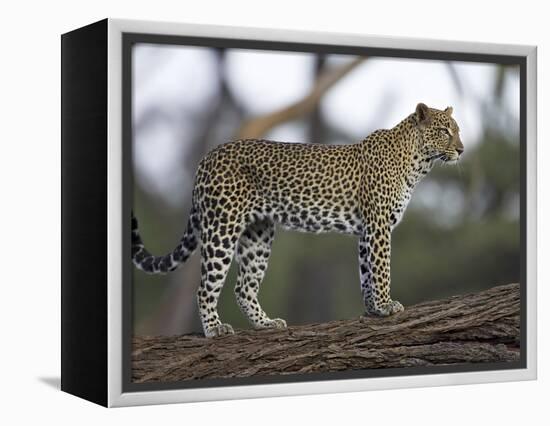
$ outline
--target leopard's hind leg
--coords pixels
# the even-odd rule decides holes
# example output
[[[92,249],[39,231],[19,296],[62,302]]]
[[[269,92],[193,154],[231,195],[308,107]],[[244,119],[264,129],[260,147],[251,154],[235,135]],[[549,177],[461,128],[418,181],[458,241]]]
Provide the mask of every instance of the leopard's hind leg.
[[[226,278],[234,254],[234,250],[242,228],[238,225],[231,226],[219,225],[219,220],[211,220],[212,224],[204,226],[201,238],[201,282],[197,294],[198,307],[205,337],[214,337],[234,333],[232,326],[221,322],[217,311],[218,299]],[[231,232],[226,231],[231,228]]]
[[[286,323],[282,318],[270,319],[261,307],[258,298],[259,288],[266,271],[271,250],[271,245],[274,237],[275,225],[271,220],[266,219],[257,221],[247,227],[240,236],[237,246],[235,258],[238,264],[238,271],[237,284],[235,288],[235,293],[238,304],[243,313],[254,327],[258,329],[267,328],[282,328],[286,327]]]

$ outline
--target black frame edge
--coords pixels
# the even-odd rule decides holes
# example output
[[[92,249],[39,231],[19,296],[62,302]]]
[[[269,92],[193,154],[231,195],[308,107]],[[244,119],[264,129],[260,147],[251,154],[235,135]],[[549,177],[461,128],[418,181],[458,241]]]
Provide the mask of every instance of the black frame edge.
[[[107,327],[107,137],[108,19],[86,26],[61,36],[61,202],[61,390],[104,406],[108,405]]]

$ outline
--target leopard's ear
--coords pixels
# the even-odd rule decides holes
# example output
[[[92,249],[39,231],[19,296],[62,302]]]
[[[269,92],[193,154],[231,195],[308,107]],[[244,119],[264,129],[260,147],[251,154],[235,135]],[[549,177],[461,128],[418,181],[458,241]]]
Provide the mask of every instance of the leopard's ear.
[[[453,108],[450,106],[448,106],[444,111],[444,113],[450,117],[451,117],[451,116],[453,112]]]
[[[420,103],[416,106],[416,110],[415,112],[417,123],[420,124],[425,125],[429,123],[430,119],[430,113],[429,108],[426,104],[422,103]]]

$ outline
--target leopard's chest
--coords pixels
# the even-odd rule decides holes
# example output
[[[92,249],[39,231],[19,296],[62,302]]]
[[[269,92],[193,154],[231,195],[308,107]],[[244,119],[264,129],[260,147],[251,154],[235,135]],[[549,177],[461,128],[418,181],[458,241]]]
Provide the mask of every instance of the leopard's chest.
[[[411,199],[414,188],[418,183],[429,171],[431,165],[421,163],[414,168],[411,173],[402,180],[401,191],[399,192],[390,209],[390,225],[392,229],[399,224]]]
[[[390,225],[392,229],[399,224],[402,219],[406,209],[411,199],[412,191],[406,191],[401,198],[396,201],[392,209],[390,215]]]

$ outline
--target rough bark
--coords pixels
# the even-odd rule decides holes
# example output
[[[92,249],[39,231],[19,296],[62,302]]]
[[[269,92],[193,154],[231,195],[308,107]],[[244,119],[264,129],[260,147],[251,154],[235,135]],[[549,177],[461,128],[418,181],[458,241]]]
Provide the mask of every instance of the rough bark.
[[[174,381],[209,378],[244,377],[255,375],[267,375],[398,367],[423,366],[465,363],[506,362],[519,360],[520,296],[518,284],[507,284],[477,293],[457,296],[410,306],[403,312],[388,318],[365,317],[304,326],[291,326],[283,330],[238,330],[236,334],[207,340],[200,335],[166,336],[136,336],[133,340],[133,382]]]

